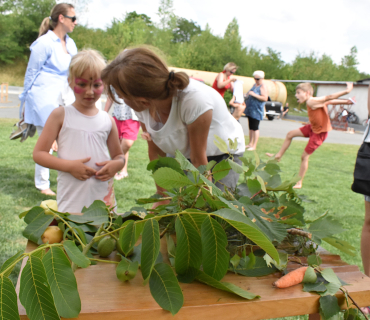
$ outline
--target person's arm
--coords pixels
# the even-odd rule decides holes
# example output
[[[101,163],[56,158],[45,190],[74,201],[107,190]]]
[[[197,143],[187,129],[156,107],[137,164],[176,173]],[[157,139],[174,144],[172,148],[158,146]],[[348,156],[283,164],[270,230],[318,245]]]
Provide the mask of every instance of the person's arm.
[[[43,66],[50,57],[51,53],[51,45],[44,39],[40,39],[31,46],[31,52],[29,60],[26,71],[24,82],[24,91],[20,94],[19,99],[23,101],[28,91],[31,87],[35,77],[40,70],[41,70]]]
[[[118,130],[114,120],[111,116],[109,116],[112,123],[112,128],[107,140],[107,146],[112,160],[103,161],[95,164],[102,167],[95,175],[97,180],[106,181],[114,177],[115,174],[124,167],[125,160],[120,143],[118,137]]]
[[[219,75],[217,77],[217,87],[220,89],[225,87],[236,80],[235,78],[231,77],[228,79],[224,80],[224,75],[223,73],[219,73]]]
[[[109,112],[110,109],[113,103],[113,101],[109,98],[111,97],[107,96],[106,105],[105,103],[104,111]]]
[[[353,100],[352,102],[350,99],[332,99],[334,100],[330,100],[324,103],[327,105],[349,105],[353,104]]]
[[[268,101],[268,94],[267,89],[264,83],[263,85],[262,83],[261,88],[261,94],[259,95],[256,93],[250,90],[248,94],[253,97],[260,101],[264,101],[264,102]]]
[[[205,165],[208,163],[206,151],[207,149],[207,143],[211,122],[212,120],[213,110],[208,110],[200,116],[191,124],[187,125],[188,131],[189,140],[190,148],[190,158],[193,165],[197,168],[201,165]]]
[[[235,103],[235,99],[236,99],[234,95],[230,101],[229,100],[229,105],[233,107],[237,107],[239,105]]]
[[[353,88],[353,83],[349,83],[348,81],[346,90],[331,94],[327,96],[318,97],[314,97],[310,98],[307,102],[307,105],[314,110],[314,109],[321,108],[330,103],[326,103],[331,100],[335,100],[341,96],[342,96],[349,93]]]
[[[368,101],[367,105],[368,111],[368,117],[370,117],[370,87],[369,85],[368,94]]]
[[[84,181],[92,176],[97,172],[95,170],[83,164],[91,159],[89,158],[74,160],[66,160],[55,157],[48,153],[53,143],[56,139],[63,124],[65,112],[63,107],[59,107],[52,111],[46,122],[43,130],[37,142],[33,152],[33,158],[36,163],[44,167],[70,173],[77,179]]]

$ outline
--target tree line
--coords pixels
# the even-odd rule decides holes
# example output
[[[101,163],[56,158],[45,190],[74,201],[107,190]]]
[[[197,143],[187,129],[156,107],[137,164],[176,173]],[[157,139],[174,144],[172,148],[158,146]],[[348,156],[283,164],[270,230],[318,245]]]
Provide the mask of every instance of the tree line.
[[[177,16],[173,12],[173,0],[160,0],[158,11],[159,23],[155,24],[149,16],[132,11],[128,13],[121,19],[114,18],[105,30],[91,28],[78,24],[71,35],[79,49],[86,48],[93,48],[99,50],[108,60],[112,60],[121,51],[126,47],[144,44],[158,49],[169,65],[184,68],[195,69],[207,71],[220,72],[226,63],[232,61],[236,63],[239,67],[237,74],[250,77],[255,69],[265,70],[266,78],[277,79],[354,81],[369,77],[369,75],[358,70],[357,47],[352,47],[349,53],[341,59],[341,63],[337,64],[326,54],[318,55],[313,52],[308,54],[298,54],[292,62],[288,63],[282,60],[281,53],[268,46],[266,54],[252,45],[248,46],[243,46],[240,35],[238,22],[235,18],[230,22],[223,36],[214,35],[209,24],[203,30],[196,22]],[[51,8],[56,4],[55,0],[0,0],[0,62],[8,64],[13,63],[19,59],[27,59],[29,52],[29,47],[38,35],[38,29],[43,18],[49,16]],[[287,85],[288,92],[294,92],[294,85]]]

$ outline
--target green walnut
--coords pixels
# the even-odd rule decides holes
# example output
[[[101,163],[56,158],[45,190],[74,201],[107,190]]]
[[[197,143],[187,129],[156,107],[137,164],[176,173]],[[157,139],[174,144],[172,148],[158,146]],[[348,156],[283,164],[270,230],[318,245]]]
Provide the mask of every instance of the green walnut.
[[[108,257],[113,251],[115,247],[116,243],[116,241],[112,238],[108,236],[100,240],[98,244],[98,250],[99,256],[104,257]]]

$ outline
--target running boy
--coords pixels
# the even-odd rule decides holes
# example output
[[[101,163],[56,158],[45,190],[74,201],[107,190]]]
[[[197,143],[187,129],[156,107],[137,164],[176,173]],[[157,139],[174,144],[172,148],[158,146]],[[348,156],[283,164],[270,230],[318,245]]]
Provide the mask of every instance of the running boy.
[[[301,188],[303,179],[308,168],[308,163],[310,155],[324,142],[327,137],[328,133],[332,129],[329,116],[328,114],[327,105],[349,104],[353,104],[353,99],[336,99],[341,96],[349,93],[353,87],[353,83],[347,83],[347,89],[327,96],[319,97],[313,97],[313,89],[310,83],[301,83],[296,88],[296,92],[295,96],[298,103],[306,103],[309,120],[309,124],[297,129],[288,132],[285,140],[280,150],[275,156],[275,159],[279,161],[282,157],[290,145],[293,138],[296,137],[303,137],[310,138],[301,158],[301,164],[299,172],[301,180],[293,187],[297,189]],[[270,153],[266,153],[267,156],[272,157],[274,155]]]

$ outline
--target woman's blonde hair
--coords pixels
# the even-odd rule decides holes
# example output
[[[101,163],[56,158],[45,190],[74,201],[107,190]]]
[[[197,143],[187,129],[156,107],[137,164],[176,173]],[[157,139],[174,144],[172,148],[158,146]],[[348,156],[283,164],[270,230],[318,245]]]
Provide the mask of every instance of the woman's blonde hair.
[[[106,63],[104,57],[98,51],[91,49],[86,49],[77,53],[71,60],[69,68],[69,83],[71,84],[73,79],[80,77],[88,69],[95,77],[100,77],[102,70],[106,67]]]
[[[44,18],[39,29],[39,37],[45,34],[50,30],[54,30],[58,23],[60,14],[61,15],[68,15],[69,8],[70,9],[75,7],[71,4],[64,3],[60,3],[60,4],[55,5],[52,9],[49,17]]]
[[[226,71],[230,71],[234,69],[238,69],[238,67],[234,62],[230,62],[225,65],[223,70]]]
[[[120,53],[103,71],[101,77],[106,86],[109,97],[116,102],[114,94],[110,88],[112,85],[116,92],[126,98],[130,99],[139,97],[148,99],[163,100],[175,95],[178,90],[185,89],[189,83],[189,78],[187,74],[183,72],[169,72],[167,65],[159,56],[149,49],[145,47],[136,47],[138,48],[127,49]]]

